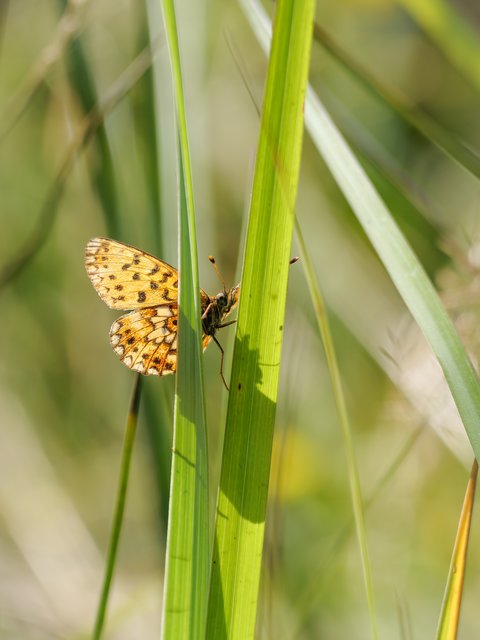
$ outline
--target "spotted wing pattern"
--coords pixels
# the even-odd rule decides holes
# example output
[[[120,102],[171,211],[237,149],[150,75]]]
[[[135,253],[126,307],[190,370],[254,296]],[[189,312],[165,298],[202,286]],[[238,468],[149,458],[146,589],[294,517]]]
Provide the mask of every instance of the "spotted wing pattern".
[[[111,308],[124,310],[146,308],[178,301],[178,275],[177,270],[166,263],[151,255],[129,245],[103,238],[94,238],[87,243],[86,250],[86,270],[97,292],[103,301]]]
[[[177,334],[178,308],[176,302],[137,310],[120,317],[112,326],[110,330],[110,341],[113,348],[124,364],[133,370],[146,375],[166,375],[172,373],[176,370],[177,354]]]
[[[129,245],[105,238],[94,238],[86,244],[86,270],[99,296],[111,309],[132,310],[114,322],[110,330],[110,343],[122,362],[131,369],[145,375],[165,375],[175,372],[177,361],[178,301],[178,274],[176,269],[153,256]],[[200,290],[203,327],[202,343],[204,351],[224,319],[237,304],[239,286],[211,298],[205,291]]]

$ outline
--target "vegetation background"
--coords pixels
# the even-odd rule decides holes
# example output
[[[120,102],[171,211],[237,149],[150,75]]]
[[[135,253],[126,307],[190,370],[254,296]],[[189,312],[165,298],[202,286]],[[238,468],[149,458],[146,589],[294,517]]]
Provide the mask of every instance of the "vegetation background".
[[[93,624],[115,496],[123,430],[134,375],[119,363],[108,343],[108,329],[115,316],[97,297],[84,271],[84,247],[89,237],[108,235],[150,251],[176,266],[176,158],[170,73],[158,1],[39,2],[25,0],[0,4],[0,217],[0,355],[0,637],[30,639],[83,636]],[[364,495],[368,502],[367,531],[382,638],[422,638],[434,635],[471,455],[448,391],[424,341],[315,148],[306,135],[297,212],[329,309],[348,405]],[[478,76],[480,13],[476,2],[344,0],[334,3],[318,2],[316,42],[312,52],[311,83],[352,145],[439,290],[475,362],[478,355],[480,235]],[[369,638],[369,623],[353,521],[344,451],[329,376],[300,262],[291,269],[265,555],[259,638]],[[176,2],[194,177],[201,279],[204,290],[214,294],[221,287],[207,259],[213,253],[228,285],[236,283],[242,254],[266,62],[238,3]],[[160,626],[174,381],[147,378],[106,637],[156,639]],[[212,486],[217,484],[226,398],[218,372],[220,355],[213,346],[204,354]],[[475,637],[477,623],[479,534],[475,522],[462,619],[463,638]],[[145,52],[150,37],[155,53],[155,73]],[[233,334],[226,328],[220,339],[227,348]],[[98,124],[97,107],[105,114],[104,126]],[[87,124],[94,132],[81,141]]]

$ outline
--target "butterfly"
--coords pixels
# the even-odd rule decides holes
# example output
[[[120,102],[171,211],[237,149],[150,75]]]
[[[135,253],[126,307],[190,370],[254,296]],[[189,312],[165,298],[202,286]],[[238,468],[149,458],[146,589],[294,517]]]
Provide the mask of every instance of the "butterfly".
[[[103,238],[93,238],[86,244],[85,261],[87,274],[100,297],[110,308],[130,311],[113,322],[110,331],[110,341],[112,348],[126,366],[135,371],[145,375],[167,375],[175,372],[177,363],[178,303],[178,271],[167,263],[137,248],[114,240]],[[219,346],[222,355],[220,373],[224,384],[228,390],[223,374],[224,351],[214,335],[218,329],[232,324],[236,320],[224,323],[225,319],[237,304],[239,298],[240,284],[228,290],[224,286],[223,291],[212,297],[200,289],[203,334],[202,343],[204,350],[212,340]],[[216,267],[214,259],[210,257],[210,261]]]

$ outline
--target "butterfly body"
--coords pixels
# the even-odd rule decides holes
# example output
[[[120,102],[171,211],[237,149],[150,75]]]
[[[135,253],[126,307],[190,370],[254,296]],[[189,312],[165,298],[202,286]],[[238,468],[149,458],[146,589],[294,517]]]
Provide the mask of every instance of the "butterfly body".
[[[239,291],[239,285],[229,290],[218,293],[215,297],[209,297],[208,304],[204,307],[204,303],[202,298],[202,327],[205,335],[213,337],[218,329],[222,327],[222,323],[236,305],[238,301]]]
[[[110,330],[110,342],[115,352],[127,367],[145,375],[166,375],[175,372],[177,359],[178,305],[178,273],[175,268],[153,256],[132,246],[105,238],[94,238],[86,244],[86,270],[99,296],[111,308],[131,311],[116,320]],[[215,296],[210,296],[200,289],[203,331],[202,342],[204,350],[213,338],[216,343],[215,332],[224,325],[223,321],[237,304],[239,295],[239,285],[228,291],[224,290]]]

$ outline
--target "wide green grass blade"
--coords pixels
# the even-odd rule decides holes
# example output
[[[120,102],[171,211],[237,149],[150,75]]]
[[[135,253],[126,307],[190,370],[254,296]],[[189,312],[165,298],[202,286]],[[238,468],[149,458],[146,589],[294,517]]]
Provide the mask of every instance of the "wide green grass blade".
[[[277,4],[273,42],[262,115],[242,279],[242,287],[233,360],[217,515],[207,629],[207,638],[236,638],[245,640],[254,636],[258,597],[272,443],[277,393],[288,273],[303,128],[303,109],[313,23],[314,1],[281,0]]]
[[[423,267],[415,255],[363,169],[338,130],[315,92],[308,87],[305,109],[305,122],[312,139],[358,219],[407,306],[429,343],[443,370],[477,459],[480,459],[480,388],[476,374],[454,327]],[[260,6],[256,2],[257,12],[256,34],[265,50],[268,50],[269,34],[269,23]]]
[[[204,634],[207,601],[210,553],[208,519],[208,487],[206,425],[203,383],[200,299],[193,192],[177,30],[173,0],[164,0],[163,8],[172,69],[179,144],[179,188],[180,202],[179,223],[180,241],[179,322],[172,467],[167,540],[165,586],[164,592],[162,637],[166,639],[200,638]]]

